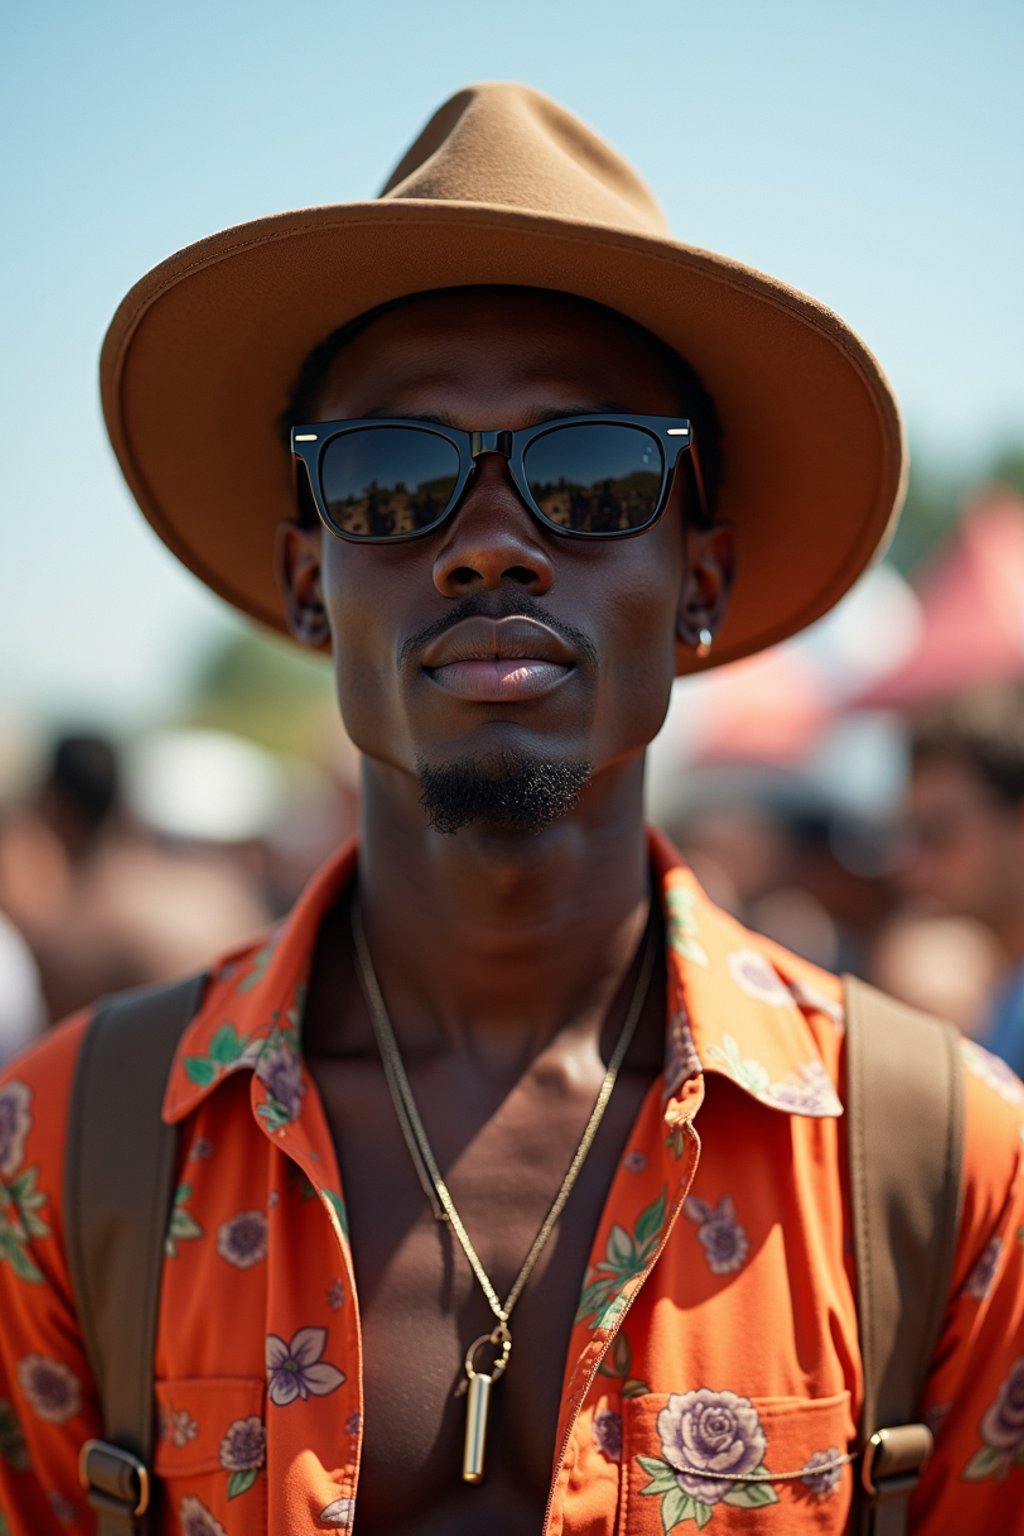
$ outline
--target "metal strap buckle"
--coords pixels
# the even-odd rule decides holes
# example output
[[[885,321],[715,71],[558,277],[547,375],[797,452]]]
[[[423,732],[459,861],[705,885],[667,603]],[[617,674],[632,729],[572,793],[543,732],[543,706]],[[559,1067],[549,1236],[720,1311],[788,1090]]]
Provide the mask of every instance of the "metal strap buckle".
[[[82,1445],[79,1458],[79,1478],[90,1504],[99,1512],[120,1515],[127,1521],[133,1521],[141,1517],[149,1507],[151,1487],[148,1468],[140,1459],[116,1444],[91,1438]]]
[[[904,1496],[914,1489],[932,1452],[934,1443],[932,1432],[923,1422],[879,1429],[872,1434],[864,1451],[860,1477],[865,1491],[877,1501]]]

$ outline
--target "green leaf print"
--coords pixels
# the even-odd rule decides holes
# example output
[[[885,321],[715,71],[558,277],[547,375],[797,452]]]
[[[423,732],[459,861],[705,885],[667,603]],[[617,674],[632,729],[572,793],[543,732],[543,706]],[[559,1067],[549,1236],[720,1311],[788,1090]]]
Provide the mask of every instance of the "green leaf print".
[[[722,1496],[722,1503],[739,1508],[759,1508],[779,1502],[778,1496],[769,1481],[751,1481]],[[763,1463],[750,1474],[751,1479],[767,1479],[770,1475]]]
[[[37,1166],[24,1170],[9,1183],[0,1182],[0,1262],[9,1262],[20,1279],[33,1284],[42,1283],[44,1276],[28,1250],[31,1240],[50,1236],[50,1229],[40,1214],[47,1204],[47,1195],[36,1187]]]
[[[679,1485],[674,1471],[665,1461],[641,1456],[636,1459],[642,1468],[652,1479],[640,1492],[646,1496],[657,1496],[662,1499],[661,1510],[662,1525],[666,1536],[686,1520],[693,1520],[700,1530],[707,1525],[714,1512],[713,1506],[705,1504],[684,1491]]]
[[[185,1073],[189,1080],[199,1086],[208,1086],[217,1078],[218,1074],[216,1065],[205,1057],[191,1056],[185,1056],[184,1061]]]
[[[663,1527],[666,1536],[679,1524],[686,1519],[694,1517],[694,1500],[677,1485],[664,1495],[661,1511]]]
[[[268,1094],[266,1100],[261,1104],[257,1106],[257,1113],[271,1131],[276,1131],[290,1123],[294,1117],[288,1109],[275,1098],[272,1094]]]
[[[229,1501],[247,1492],[255,1483],[259,1475],[259,1469],[252,1468],[234,1472],[229,1479],[227,1492]]]
[[[590,1326],[611,1326],[617,1316],[621,1288],[644,1271],[657,1249],[665,1219],[667,1200],[667,1186],[656,1201],[640,1213],[632,1235],[619,1224],[613,1226],[606,1243],[605,1257],[592,1267],[585,1279],[576,1316],[577,1323],[591,1316],[596,1320]]]
[[[238,985],[237,992],[244,993],[250,990],[261,982],[272,958],[276,934],[275,939],[270,942],[253,957],[251,970]]]
[[[650,1388],[647,1382],[634,1378],[628,1378],[623,1382],[622,1391],[623,1398],[629,1399],[649,1394]]]
[[[598,1368],[598,1373],[610,1378],[621,1380],[621,1394],[623,1398],[632,1398],[647,1395],[651,1389],[646,1382],[631,1376],[632,1360],[632,1350],[628,1337],[624,1331],[620,1331],[615,1337],[611,1349]]]
[[[667,940],[670,948],[686,960],[705,967],[709,965],[707,953],[697,939],[698,927],[695,912],[696,897],[694,891],[684,886],[673,885],[666,892],[666,903],[668,910]]]
[[[1004,1465],[1004,1459],[997,1450],[989,1446],[983,1446],[974,1455],[962,1474],[963,1480],[983,1480],[996,1474]]]
[[[10,1263],[16,1275],[26,1282],[36,1284],[42,1283],[44,1278],[42,1272],[27,1252],[18,1235],[10,1229],[5,1229],[0,1223],[0,1262]]]
[[[182,1184],[177,1187],[165,1242],[165,1251],[168,1257],[177,1258],[177,1244],[181,1241],[199,1238],[204,1235],[202,1228],[185,1206],[192,1193],[191,1184]]]
[[[340,1194],[328,1188],[323,1188],[323,1196],[334,1211],[338,1219],[343,1236],[348,1240],[349,1234],[347,1212],[344,1200]]]
[[[668,1463],[660,1459],[640,1455],[637,1459],[638,1465],[651,1477],[651,1482],[640,1491],[645,1495],[663,1495],[679,1488],[675,1473]]]
[[[710,1062],[716,1062],[724,1068],[727,1074],[754,1094],[762,1094],[770,1087],[770,1077],[763,1065],[754,1059],[741,1057],[738,1044],[734,1037],[727,1033],[723,1037],[724,1049],[717,1044],[711,1047],[708,1058]]]
[[[30,1457],[20,1423],[14,1412],[12,1404],[7,1399],[0,1399],[0,1459],[5,1460],[14,1471],[27,1471],[30,1466]]]
[[[224,1023],[215,1033],[210,1042],[208,1053],[209,1059],[213,1062],[226,1065],[233,1063],[242,1055],[247,1037],[241,1037],[231,1023]]]
[[[642,1212],[636,1226],[635,1239],[637,1247],[643,1255],[649,1255],[657,1244],[665,1219],[667,1199],[667,1188],[664,1188],[657,1201]]]

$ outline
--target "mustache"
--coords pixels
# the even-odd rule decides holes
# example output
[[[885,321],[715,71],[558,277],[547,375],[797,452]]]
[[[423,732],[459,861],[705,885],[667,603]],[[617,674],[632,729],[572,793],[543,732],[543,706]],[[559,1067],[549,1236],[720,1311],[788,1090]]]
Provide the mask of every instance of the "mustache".
[[[597,665],[597,652],[594,643],[586,634],[574,626],[554,617],[540,602],[526,592],[501,591],[487,596],[468,596],[459,600],[440,618],[408,638],[400,648],[399,661],[403,666],[409,659],[462,621],[470,618],[481,617],[493,620],[514,616],[530,618],[546,625],[591,664]]]

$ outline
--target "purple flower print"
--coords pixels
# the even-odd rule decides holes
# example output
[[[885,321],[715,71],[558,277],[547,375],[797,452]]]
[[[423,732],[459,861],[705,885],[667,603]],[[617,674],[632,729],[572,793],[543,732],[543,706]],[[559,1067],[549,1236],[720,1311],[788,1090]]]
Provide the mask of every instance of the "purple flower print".
[[[1024,1355],[1015,1360],[994,1401],[985,1412],[980,1425],[980,1433],[987,1446],[1009,1461],[1024,1448]]]
[[[165,1430],[176,1448],[183,1448],[197,1436],[199,1428],[197,1421],[193,1418],[187,1410],[175,1410],[171,1408],[165,1424]]]
[[[200,1136],[193,1142],[189,1157],[201,1161],[210,1159],[215,1151],[213,1143],[209,1139]]]
[[[804,1485],[817,1500],[821,1501],[833,1495],[839,1484],[844,1460],[838,1448],[830,1447],[828,1449],[814,1452],[805,1464],[801,1480]]]
[[[664,1069],[664,1092],[666,1099],[676,1092],[683,1081],[700,1073],[702,1066],[693,1041],[689,1019],[681,1009],[668,1020]]]
[[[258,1416],[254,1415],[232,1422],[220,1444],[219,1457],[221,1466],[227,1470],[238,1472],[258,1470],[263,1465],[266,1449],[266,1436],[263,1420]]]
[[[345,1291],[343,1282],[340,1278],[336,1278],[326,1292],[327,1305],[334,1311],[340,1310],[344,1304],[345,1296]]]
[[[23,1395],[37,1417],[49,1423],[60,1424],[70,1419],[79,1411],[81,1404],[81,1382],[63,1363],[38,1354],[32,1354],[25,1357],[18,1363],[17,1374]]]
[[[327,1329],[313,1327],[299,1329],[288,1344],[276,1334],[268,1334],[266,1342],[266,1360],[270,1400],[275,1406],[283,1407],[299,1399],[305,1400],[311,1395],[322,1396],[334,1391],[346,1380],[345,1373],[321,1359],[327,1339]]]
[[[627,1172],[637,1174],[643,1172],[647,1166],[647,1158],[644,1153],[637,1150],[632,1150],[623,1157],[623,1167]]]
[[[713,1274],[725,1274],[734,1272],[742,1267],[749,1250],[749,1243],[744,1229],[736,1219],[732,1198],[726,1194],[714,1208],[694,1196],[688,1196],[684,1202],[683,1210],[688,1219],[697,1224],[697,1237],[703,1248],[706,1261]]]
[[[349,1416],[345,1426],[346,1433],[354,1436],[360,1434],[362,1420],[360,1412],[354,1412]]]
[[[351,1498],[338,1498],[327,1505],[319,1514],[318,1523],[331,1528],[339,1528],[346,1529],[351,1527],[354,1521],[355,1501]]]
[[[76,1523],[78,1518],[78,1511],[73,1502],[60,1492],[56,1490],[50,1490],[47,1495],[50,1505],[55,1517],[60,1523],[71,1525]]]
[[[989,1242],[977,1260],[964,1286],[964,1294],[971,1299],[983,1301],[992,1289],[1003,1247],[1002,1239],[996,1235]]]
[[[181,1499],[179,1510],[179,1520],[182,1536],[227,1536],[225,1529],[198,1497],[186,1496]]]
[[[789,989],[794,1000],[801,1009],[817,1012],[828,1018],[838,1032],[842,1033],[845,1028],[845,1010],[839,1003],[808,981],[797,978],[790,982]]]
[[[596,1413],[593,1426],[594,1440],[598,1450],[610,1461],[620,1462],[622,1453],[622,1419],[620,1413],[610,1410],[603,1410]]]
[[[31,1089],[24,1083],[12,1080],[0,1090],[0,1176],[7,1178],[13,1177],[23,1158],[25,1139],[32,1122],[29,1110],[32,1094]]]
[[[1017,1104],[1024,1101],[1024,1085],[1010,1066],[970,1039],[964,1037],[960,1043],[962,1055],[969,1070],[983,1081],[1008,1103]]]
[[[261,1210],[242,1211],[218,1227],[216,1247],[221,1257],[234,1266],[242,1269],[251,1267],[265,1258],[267,1253],[268,1223]]]
[[[780,1108],[811,1117],[833,1117],[842,1113],[842,1104],[823,1064],[817,1061],[799,1065],[798,1074],[790,1074],[786,1079],[770,1084],[764,1095],[766,1101]]]
[[[793,997],[780,976],[766,956],[753,948],[732,952],[727,957],[728,967],[734,981],[748,996],[776,1007],[793,1006]]]
[[[712,1505],[737,1488],[737,1480],[761,1466],[767,1441],[752,1402],[730,1391],[717,1392],[703,1388],[680,1395],[672,1394],[656,1419],[663,1455],[675,1473],[679,1488],[704,1505]]]
[[[263,1051],[255,1068],[256,1074],[266,1087],[269,1093],[280,1106],[289,1121],[298,1115],[302,1097],[305,1092],[301,1063],[294,1051],[285,1046]]]

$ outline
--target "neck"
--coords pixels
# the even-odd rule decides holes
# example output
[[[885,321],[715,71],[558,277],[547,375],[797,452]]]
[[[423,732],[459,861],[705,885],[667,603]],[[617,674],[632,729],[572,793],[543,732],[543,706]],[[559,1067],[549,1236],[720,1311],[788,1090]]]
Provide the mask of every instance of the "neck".
[[[387,1003],[408,1046],[428,1048],[439,1035],[454,1047],[509,1065],[538,1052],[560,1032],[597,1032],[636,952],[649,906],[648,858],[642,818],[642,760],[605,772],[587,788],[573,812],[535,835],[507,834],[470,827],[450,836],[429,829],[419,803],[394,781],[395,771],[367,764],[364,786],[359,891],[367,937]]]

